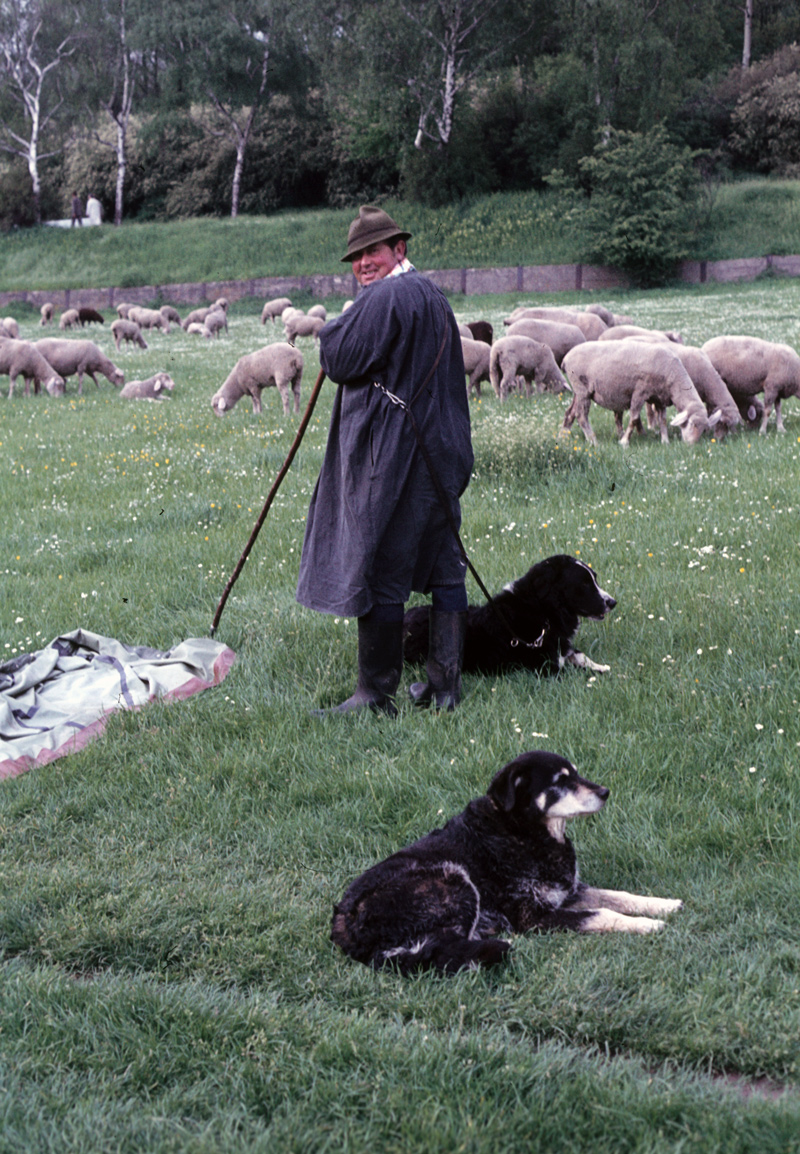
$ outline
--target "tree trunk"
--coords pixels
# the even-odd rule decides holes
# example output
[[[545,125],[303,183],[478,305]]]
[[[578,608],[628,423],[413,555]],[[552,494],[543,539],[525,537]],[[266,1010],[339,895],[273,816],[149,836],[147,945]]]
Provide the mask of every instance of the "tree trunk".
[[[750,67],[751,57],[752,31],[753,13],[753,0],[745,0],[744,19],[743,51],[742,58],[742,69],[745,70]]]

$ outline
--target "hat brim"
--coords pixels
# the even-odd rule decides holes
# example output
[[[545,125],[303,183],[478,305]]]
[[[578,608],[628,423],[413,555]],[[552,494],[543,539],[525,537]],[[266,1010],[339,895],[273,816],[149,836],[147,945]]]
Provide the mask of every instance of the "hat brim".
[[[384,242],[404,240],[409,240],[412,236],[410,232],[399,231],[395,228],[389,229],[378,229],[360,238],[348,247],[348,251],[340,260],[344,263],[351,263],[359,253],[372,245]]]

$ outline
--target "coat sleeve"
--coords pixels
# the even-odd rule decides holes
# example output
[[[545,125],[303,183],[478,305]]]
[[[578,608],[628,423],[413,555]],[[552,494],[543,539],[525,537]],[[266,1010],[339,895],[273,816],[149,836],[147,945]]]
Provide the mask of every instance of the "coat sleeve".
[[[324,326],[320,332],[320,364],[330,379],[339,384],[353,386],[369,384],[373,379],[380,378],[390,359],[391,351],[399,332],[399,322],[392,304],[392,294],[383,291],[383,285],[379,283],[369,287],[350,309]]]

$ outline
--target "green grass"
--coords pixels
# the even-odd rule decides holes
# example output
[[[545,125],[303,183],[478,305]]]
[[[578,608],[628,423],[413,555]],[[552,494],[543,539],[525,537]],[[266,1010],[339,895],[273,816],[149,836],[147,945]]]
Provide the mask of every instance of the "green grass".
[[[399,718],[312,718],[310,710],[348,695],[355,681],[355,622],[310,613],[293,601],[305,514],[324,448],[333,390],[330,384],[219,626],[239,659],[223,685],[185,701],[112,717],[105,735],[80,753],[0,784],[0,1072],[0,1151],[442,1151],[798,1151],[799,1097],[744,1099],[720,1073],[796,1087],[800,1057],[800,798],[798,493],[800,485],[800,403],[785,403],[787,432],[661,446],[652,434],[619,448],[610,412],[592,412],[599,445],[555,437],[566,402],[553,397],[472,402],[476,469],[463,503],[465,544],[490,589],[555,551],[587,559],[620,603],[605,623],[585,622],[580,647],[613,668],[607,676],[465,678],[465,699],[453,715],[420,714],[404,704]],[[219,597],[297,427],[268,390],[260,419],[244,403],[217,421],[208,401],[234,360],[266,339],[252,301],[233,306],[230,336],[211,343],[155,332],[149,350],[118,355],[129,377],[169,368],[177,387],[163,405],[124,403],[108,383],[65,396],[0,398],[0,515],[5,546],[0,589],[0,652],[10,658],[78,625],[132,644],[167,645],[207,633]],[[511,963],[495,972],[405,980],[351,963],[328,942],[331,908],[355,873],[454,814],[522,749],[556,749],[613,792],[604,812],[572,827],[586,881],[685,899],[685,909],[656,937],[536,935],[516,938]],[[797,344],[800,284],[772,280],[753,285],[604,296],[610,307],[698,342],[722,331],[746,331]],[[500,320],[521,298],[456,299],[458,317]],[[305,397],[319,367],[313,345],[305,340]],[[108,329],[91,333],[111,353]],[[21,335],[38,335],[32,314]]]
[[[31,229],[4,236],[0,250],[0,291],[90,287],[156,285],[271,276],[343,272],[339,258],[353,209],[282,212],[270,217],[240,217],[235,220],[200,219],[171,223],[127,223],[116,229]],[[516,265],[573,263],[581,260],[579,241],[571,216],[555,195],[532,193],[495,194],[455,206],[433,209],[391,201],[385,207],[413,234],[412,255],[419,268],[503,267]],[[715,196],[708,227],[694,241],[696,259],[721,259],[800,253],[800,182],[757,179],[722,186]]]

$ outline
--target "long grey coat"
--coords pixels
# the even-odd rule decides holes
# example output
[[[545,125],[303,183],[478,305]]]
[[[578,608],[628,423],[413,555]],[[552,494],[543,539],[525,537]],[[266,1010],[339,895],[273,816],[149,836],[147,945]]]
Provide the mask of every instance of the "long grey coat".
[[[451,505],[456,524],[460,524],[459,498],[469,481],[473,460],[463,358],[457,324],[444,295],[432,282],[413,270],[369,285],[359,296],[352,307],[320,330],[321,364],[330,378],[338,383],[324,461],[309,510],[297,590],[297,601],[317,611],[356,617],[366,614],[376,602],[404,601],[411,589],[426,593],[432,585],[458,584],[466,572],[418,447],[408,415],[374,385],[375,380],[409,404],[430,372],[444,336],[445,347],[435,373],[412,406],[415,417]]]

